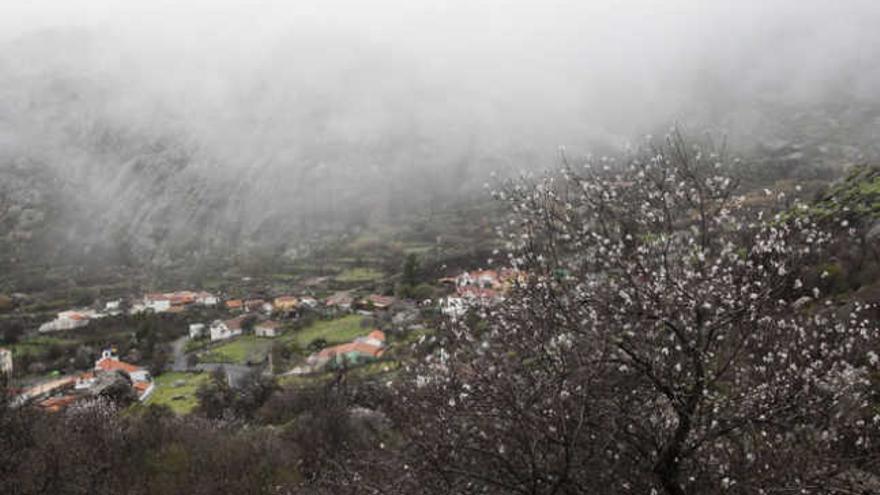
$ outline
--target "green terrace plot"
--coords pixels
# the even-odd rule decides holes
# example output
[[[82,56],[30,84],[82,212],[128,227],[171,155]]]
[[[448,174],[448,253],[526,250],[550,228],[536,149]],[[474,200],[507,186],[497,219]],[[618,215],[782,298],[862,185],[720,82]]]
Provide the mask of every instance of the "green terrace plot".
[[[335,277],[338,282],[351,283],[374,281],[383,277],[384,273],[376,269],[364,267],[353,267],[345,270]]]
[[[319,321],[308,327],[296,332],[283,337],[284,341],[288,341],[293,340],[299,347],[304,349],[312,342],[318,339],[324,339],[330,345],[348,342],[359,336],[368,334],[371,329],[360,327],[364,317],[355,315],[350,315],[342,318],[331,320],[325,320]]]
[[[199,357],[199,361],[203,363],[219,363],[242,364],[258,363],[264,361],[272,345],[272,339],[247,335],[235,339],[229,342],[213,348],[208,351]]]
[[[168,406],[175,414],[184,415],[190,413],[198,404],[196,393],[199,387],[211,377],[209,373],[193,373],[169,372],[155,378],[155,390],[145,403],[148,405],[154,404]]]
[[[76,346],[77,342],[56,337],[42,336],[36,336],[21,340],[21,341],[11,346],[14,357],[29,356],[40,358],[45,357],[53,346],[66,347]]]
[[[420,342],[423,338],[427,339],[431,337],[436,333],[434,329],[425,328],[423,329],[414,330],[406,332],[403,336],[395,337],[394,343],[397,344],[407,345]]]
[[[435,246],[426,244],[407,244],[402,247],[403,252],[407,255],[413,254],[420,255],[426,254],[435,248]]]
[[[401,366],[401,362],[397,360],[382,360],[376,361],[352,368],[347,371],[347,375],[353,379],[360,380],[374,380],[381,379],[385,380],[392,379],[397,373]],[[308,387],[326,383],[335,379],[337,375],[337,371],[330,371],[317,374],[303,375],[287,375],[279,378],[279,383],[284,386],[293,387]]]

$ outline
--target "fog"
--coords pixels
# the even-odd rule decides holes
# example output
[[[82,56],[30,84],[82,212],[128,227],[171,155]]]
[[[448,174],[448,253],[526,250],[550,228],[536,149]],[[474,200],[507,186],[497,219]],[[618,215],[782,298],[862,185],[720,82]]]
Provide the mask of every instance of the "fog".
[[[880,95],[880,8],[871,1],[751,0],[515,1],[480,0],[437,2],[411,0],[195,1],[41,0],[0,5],[0,170],[15,171],[16,182],[8,178],[7,200],[45,205],[65,219],[53,246],[78,239],[96,243],[132,239],[148,253],[172,239],[187,249],[287,242],[325,227],[392,219],[401,211],[437,207],[474,197],[492,170],[502,174],[555,166],[560,145],[574,155],[624,145],[677,122],[693,129],[711,129],[745,150],[764,141],[829,138],[847,149],[861,149],[880,135],[876,109]],[[39,179],[21,178],[23,171],[40,171]]]

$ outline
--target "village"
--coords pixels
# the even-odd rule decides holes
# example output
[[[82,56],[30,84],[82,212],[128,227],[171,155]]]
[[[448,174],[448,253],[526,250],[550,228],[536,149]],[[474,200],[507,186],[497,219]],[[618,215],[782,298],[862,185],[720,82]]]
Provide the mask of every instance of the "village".
[[[73,338],[108,319],[133,319],[140,322],[173,318],[169,351],[158,366],[132,351],[121,357],[117,346],[124,343],[107,341],[94,360],[74,372],[39,374],[17,371],[18,357],[12,349],[0,348],[0,373],[13,377],[14,405],[32,404],[49,412],[57,412],[109,394],[126,396],[131,403],[166,405],[179,414],[189,413],[198,405],[194,394],[210,372],[223,372],[231,386],[251,373],[276,378],[281,385],[325,379],[335,374],[355,370],[366,379],[392,374],[402,362],[415,356],[419,344],[430,342],[442,319],[463,317],[471,307],[499,303],[514,285],[525,282],[523,274],[512,269],[467,271],[435,280],[435,298],[418,299],[354,290],[336,290],[319,298],[317,294],[277,294],[272,297],[230,297],[204,291],[184,290],[146,293],[139,296],[101,301],[89,306],[64,310],[31,331],[34,339],[56,337]]]

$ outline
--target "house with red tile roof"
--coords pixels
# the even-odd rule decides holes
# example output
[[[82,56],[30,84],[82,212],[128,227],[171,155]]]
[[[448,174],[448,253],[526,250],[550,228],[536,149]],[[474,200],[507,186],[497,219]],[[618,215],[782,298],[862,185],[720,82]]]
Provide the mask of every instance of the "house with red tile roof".
[[[47,332],[65,330],[70,330],[87,326],[92,318],[96,316],[95,311],[85,310],[69,310],[58,313],[57,318],[40,326],[38,332]]]
[[[375,329],[366,336],[356,338],[353,342],[328,347],[308,357],[307,362],[314,370],[319,369],[329,364],[338,365],[355,365],[381,358],[385,351],[385,333]]]
[[[42,400],[36,403],[37,406],[45,411],[55,413],[53,412],[58,412],[66,408],[70,405],[79,400],[79,396],[71,394],[66,395],[50,397]]]
[[[218,297],[210,293],[204,291],[196,292],[196,303],[206,306],[213,306],[217,305],[219,301]]]
[[[242,324],[246,316],[239,316],[239,317],[227,320],[216,320],[211,324],[210,331],[210,336],[212,341],[223,340],[238,336],[243,333]]]
[[[377,347],[384,347],[386,339],[385,333],[377,329],[370,332],[367,336],[363,337],[357,337],[353,342],[365,343]]]
[[[387,309],[395,302],[395,298],[390,296],[385,296],[374,294],[367,296],[365,301],[369,305],[376,309]]]
[[[164,312],[171,308],[172,303],[170,298],[167,294],[159,293],[147,293],[144,298],[144,306],[148,309],[152,310],[155,312]]]
[[[341,309],[346,311],[351,309],[352,304],[354,300],[350,293],[343,291],[345,292],[338,292],[326,298],[324,302],[325,306],[333,308]]]
[[[244,301],[244,309],[249,312],[263,312],[269,314],[273,309],[271,304],[262,299],[253,299]]]
[[[182,309],[194,304],[199,304],[207,306],[211,306],[216,305],[219,301],[217,297],[205,291],[195,292],[187,290],[163,293],[149,293],[144,296],[144,304],[145,308],[158,312],[170,311],[175,308]]]
[[[257,322],[254,326],[254,332],[256,336],[263,337],[275,337],[281,334],[281,325],[274,321],[269,320],[267,321]]]
[[[95,373],[123,371],[131,378],[133,388],[138,392],[138,397],[140,401],[146,400],[152,392],[154,388],[153,380],[148,371],[135,365],[122,361],[117,358],[112,350],[103,350],[101,358],[96,361],[94,367]]]
[[[274,299],[273,304],[275,310],[284,311],[290,311],[294,310],[298,306],[299,302],[298,298],[293,296],[279,296]]]
[[[74,388],[76,382],[76,378],[71,376],[65,376],[60,378],[43,382],[23,390],[16,400],[19,402],[27,402],[41,397],[45,397],[63,391]]]

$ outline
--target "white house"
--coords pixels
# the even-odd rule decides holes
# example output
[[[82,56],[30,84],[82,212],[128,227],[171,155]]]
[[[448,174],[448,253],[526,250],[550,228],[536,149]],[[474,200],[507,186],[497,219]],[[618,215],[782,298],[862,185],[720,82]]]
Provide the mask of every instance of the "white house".
[[[457,285],[461,287],[466,286],[474,286],[485,289],[492,288],[497,288],[499,284],[499,280],[498,273],[494,270],[477,270],[479,271],[466,272],[462,273],[457,279]]]
[[[172,304],[171,298],[165,294],[147,294],[144,299],[144,304],[145,308],[153,310],[155,312],[163,312],[169,310]]]
[[[41,325],[38,330],[40,332],[47,332],[73,329],[83,327],[88,325],[90,319],[94,314],[94,312],[72,310],[59,313],[56,319]]]
[[[255,324],[254,329],[255,335],[262,337],[275,337],[281,334],[280,326],[277,322],[271,321],[263,321]]]
[[[218,297],[207,292],[202,291],[196,294],[196,303],[206,306],[215,306],[220,302]]]
[[[216,320],[211,324],[210,331],[210,336],[212,341],[223,340],[238,336],[242,334],[242,330],[241,325],[244,318],[243,317],[239,317],[228,320]]]
[[[95,385],[97,378],[94,372],[84,372],[77,376],[75,386],[75,390],[83,390],[88,389]]]
[[[467,311],[468,305],[464,298],[456,297],[447,297],[440,300],[440,307],[442,314],[443,314],[452,318],[458,318],[464,315]]]
[[[128,374],[131,379],[133,388],[138,396],[140,401],[144,401],[151,395],[156,387],[148,370],[119,360],[112,350],[103,350],[101,358],[96,361],[94,366],[95,374],[99,374],[103,372],[108,372],[123,371]],[[86,374],[78,378],[75,386],[81,387],[85,388],[94,384],[94,375],[90,376]]]
[[[12,351],[4,348],[0,348],[0,374],[12,375],[13,367]]]
[[[386,337],[384,332],[380,330],[375,329],[366,336],[358,337],[353,340],[353,342],[368,344],[368,345],[380,348],[385,346]]]
[[[299,299],[299,303],[310,308],[316,308],[319,304],[319,303],[315,298],[308,296],[304,296]]]
[[[205,331],[206,327],[204,323],[195,323],[189,325],[189,337],[192,339],[196,339],[200,338],[205,335]]]
[[[131,308],[129,310],[129,314],[134,315],[138,314],[143,313],[147,310],[146,305],[142,303],[137,302],[132,304]]]

